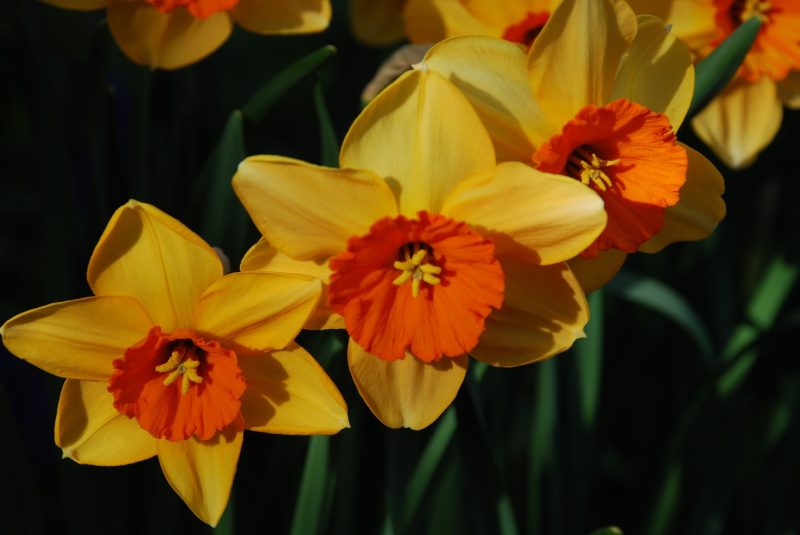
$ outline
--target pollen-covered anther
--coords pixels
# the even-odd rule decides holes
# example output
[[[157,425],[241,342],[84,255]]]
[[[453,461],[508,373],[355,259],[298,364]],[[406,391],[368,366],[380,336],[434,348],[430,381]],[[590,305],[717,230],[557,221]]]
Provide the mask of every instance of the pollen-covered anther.
[[[735,2],[731,8],[732,14],[736,18],[743,23],[753,17],[757,17],[763,22],[767,22],[769,13],[772,9],[772,4],[770,1],[756,0],[740,0]]]
[[[422,282],[432,285],[441,284],[441,280],[437,275],[441,274],[442,268],[426,261],[428,254],[427,249],[415,246],[416,250],[412,253],[411,247],[407,245],[403,248],[405,260],[397,261],[394,262],[394,268],[401,271],[400,275],[394,279],[393,284],[399,286],[404,284],[410,280],[412,285],[412,295],[414,298],[418,297],[420,288]]]
[[[585,185],[593,185],[602,191],[606,191],[608,187],[612,187],[612,180],[603,169],[614,166],[620,163],[621,159],[606,160],[599,158],[596,153],[592,152],[584,147],[577,147],[568,158],[567,166],[567,170],[569,174],[578,179]]]
[[[155,367],[155,371],[159,373],[168,373],[167,377],[163,380],[163,386],[169,386],[177,380],[178,376],[182,375],[181,394],[187,394],[191,383],[199,384],[203,382],[203,378],[198,373],[197,369],[201,363],[198,359],[187,358],[186,351],[173,350],[168,360],[164,363]]]

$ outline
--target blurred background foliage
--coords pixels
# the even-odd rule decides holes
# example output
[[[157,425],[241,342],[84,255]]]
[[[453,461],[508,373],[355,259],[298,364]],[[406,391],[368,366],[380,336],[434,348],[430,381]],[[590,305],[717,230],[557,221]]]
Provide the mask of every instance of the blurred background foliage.
[[[726,170],[728,217],[708,241],[673,245],[657,256],[634,255],[614,283],[590,297],[593,316],[587,334],[571,351],[541,364],[506,371],[474,365],[454,404],[436,424],[421,432],[384,429],[362,403],[347,372],[343,336],[306,332],[299,341],[321,361],[348,400],[352,427],[333,437],[291,437],[250,434],[244,445],[230,504],[217,533],[521,533],[586,534],[613,525],[630,534],[788,534],[800,531],[800,368],[797,345],[800,323],[797,277],[800,260],[800,166],[796,165],[800,114],[786,110],[781,132],[752,168],[737,172]],[[152,71],[130,64],[111,40],[101,12],[83,13],[60,10],[29,0],[5,0],[0,6],[0,93],[2,189],[0,196],[0,316],[4,319],[29,308],[90,294],[84,274],[91,251],[113,210],[131,197],[157,205],[227,252],[234,266],[258,236],[228,186],[237,162],[246,154],[275,153],[335,165],[337,145],[360,109],[359,93],[391,50],[372,50],[356,44],[349,34],[345,2],[335,2],[333,23],[325,33],[306,37],[261,37],[238,29],[219,51],[194,66],[173,72]],[[165,483],[156,460],[113,469],[79,465],[62,459],[51,435],[61,381],[2,352],[0,356],[0,531],[4,533],[209,533]],[[713,158],[685,127],[680,139]]]

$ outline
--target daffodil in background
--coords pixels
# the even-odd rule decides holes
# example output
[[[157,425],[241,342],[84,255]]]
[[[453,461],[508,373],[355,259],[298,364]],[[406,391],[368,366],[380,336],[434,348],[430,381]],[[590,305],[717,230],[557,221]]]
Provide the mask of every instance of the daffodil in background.
[[[728,167],[739,169],[752,164],[760,152],[767,147],[779,131],[783,116],[783,106],[800,110],[800,3],[795,0],[774,0],[768,1],[746,0],[634,0],[630,3],[640,13],[655,13],[672,25],[674,34],[685,42],[695,54],[696,60],[701,60],[740,25],[751,17],[758,17],[761,21],[761,27],[754,43],[743,64],[730,84],[699,113],[692,119],[692,126],[697,134]]]
[[[348,4],[350,25],[354,37],[361,43],[376,47],[387,46],[400,42],[405,38],[402,13],[406,0],[349,0]]]
[[[109,29],[119,47],[133,62],[153,68],[176,69],[199,61],[219,48],[230,36],[235,22],[248,31],[264,34],[301,34],[321,32],[327,28],[331,15],[330,0],[41,0],[46,3],[63,8],[84,11],[106,8]]]
[[[689,51],[669,33],[661,20],[651,16],[636,16],[626,3],[619,0],[564,0],[551,16],[528,53],[504,40],[478,36],[449,39],[431,48],[419,68],[433,70],[450,78],[475,107],[489,130],[500,160],[521,161],[544,171],[571,177],[599,194],[604,200],[609,222],[602,234],[571,263],[587,292],[604,284],[619,270],[627,254],[638,251],[656,252],[673,241],[702,239],[711,233],[726,212],[721,196],[725,187],[721,175],[702,155],[677,141],[675,134],[687,112],[693,92],[694,74]]]
[[[167,481],[200,519],[214,526],[225,509],[235,473],[245,429],[261,432],[291,434],[334,434],[348,425],[345,401],[312,356],[292,341],[315,308],[320,294],[320,282],[310,277],[256,273],[223,275],[221,261],[212,249],[181,223],[148,204],[131,201],[116,211],[95,249],[86,275],[95,296],[52,304],[17,315],[2,326],[3,343],[10,352],[48,372],[67,379],[61,392],[55,426],[55,440],[65,456],[79,463],[106,466],[124,465],[157,456]]]
[[[405,29],[410,41],[417,43],[433,43],[449,37],[465,35],[483,35],[501,38],[528,46],[533,42],[543,27],[559,0],[511,0],[500,2],[489,0],[408,0],[404,11]]]
[[[387,426],[420,429],[430,424],[450,405],[465,377],[469,355],[494,366],[518,366],[546,358],[565,350],[582,334],[589,315],[583,292],[565,262],[590,244],[603,229],[606,219],[600,196],[571,179],[546,174],[514,161],[497,166],[492,144],[475,111],[453,85],[436,73],[413,71],[402,76],[371,103],[354,122],[342,145],[339,169],[321,167],[278,156],[254,156],[243,162],[233,180],[233,188],[265,238],[244,257],[242,270],[293,271],[317,276],[326,283],[327,301],[316,318],[316,327],[345,327],[350,335],[347,361],[356,386],[372,412]]]

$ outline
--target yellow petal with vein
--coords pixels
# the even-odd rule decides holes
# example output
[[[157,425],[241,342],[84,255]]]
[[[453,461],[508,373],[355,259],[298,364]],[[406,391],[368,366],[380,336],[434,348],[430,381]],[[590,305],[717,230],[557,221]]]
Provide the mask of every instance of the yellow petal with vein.
[[[664,223],[661,231],[640,247],[641,252],[656,253],[667,245],[676,241],[690,241],[703,239],[710,235],[725,215],[726,209],[722,196],[725,188],[724,179],[718,170],[706,158],[696,151],[684,145],[688,156],[688,166],[686,182],[681,189],[679,201],[676,205],[666,209]]]
[[[164,332],[191,327],[193,311],[199,297],[213,282],[222,277],[222,267],[219,257],[208,244],[177,220],[148,204],[130,201],[115,212],[96,246],[89,264],[87,278],[95,294],[101,296],[129,296],[135,298],[147,312],[155,324],[160,326]]]
[[[468,364],[467,356],[455,358],[443,358],[433,363],[424,363],[407,353],[403,360],[385,361],[367,353],[350,339],[348,350],[348,361],[352,377],[362,397],[375,416],[389,428],[399,428],[404,427],[418,430],[426,427],[435,421],[453,401],[464,379]]]
[[[575,340],[584,337],[583,329],[588,321],[589,312],[585,297],[577,280],[565,263],[548,266],[537,266],[512,257],[500,257],[500,261],[503,268],[506,284],[505,298],[501,309],[492,312],[486,321],[486,328],[471,356],[494,366],[511,367],[523,365],[549,358],[570,348]]]
[[[304,275],[318,279],[322,284],[322,291],[317,308],[305,325],[305,329],[345,329],[343,317],[329,309],[327,305],[327,288],[331,272],[327,262],[304,261],[296,260],[281,252],[262,238],[246,253],[241,265],[241,271],[262,271],[274,273],[284,273]]]
[[[692,126],[697,134],[728,167],[735,169],[746,167],[753,163],[759,152],[765,148],[773,140],[779,129],[782,121],[783,111],[774,81],[765,76],[759,82],[749,83],[736,79],[719,95],[710,102],[692,121]]]
[[[284,350],[241,357],[238,362],[247,382],[247,390],[241,399],[246,428],[255,431],[270,433],[310,435],[315,434],[334,434],[349,426],[346,403],[336,387],[325,372],[308,352],[296,344],[291,344]]]
[[[238,24],[252,32],[267,34],[304,34],[322,32],[327,28],[331,17],[331,6],[329,0],[240,0],[238,4],[231,10],[231,14]]]
[[[261,233],[281,251],[296,259],[322,261],[345,250],[348,239],[353,236],[366,234],[373,223],[382,217],[397,215],[396,203],[391,191],[383,180],[370,171],[319,167],[297,160],[275,156],[254,156],[243,161],[233,179],[233,188]]]
[[[195,314],[195,329],[225,341],[230,347],[259,351],[284,347],[298,334],[316,308],[321,291],[321,283],[318,279],[297,275],[251,272],[229,274],[210,286],[200,299]]]
[[[405,31],[410,41],[414,43],[434,43],[449,37],[467,35],[484,35],[498,37],[502,36],[502,30],[477,17],[466,8],[460,0],[408,0],[404,9]]]
[[[479,114],[493,141],[498,160],[513,160],[530,162],[536,147],[560,131],[560,127],[552,125],[533,97],[528,81],[527,57],[519,46],[501,39],[476,36],[468,36],[449,39],[433,47],[426,55],[423,65],[449,79],[467,98]]]
[[[636,35],[637,23],[634,13],[626,3],[620,0],[564,0],[555,10],[532,46],[528,57],[529,79],[534,96],[553,124],[561,126],[574,117],[578,110],[589,104],[602,105],[609,101],[613,89],[615,76],[621,59]]]
[[[587,247],[604,229],[607,218],[602,199],[589,188],[570,178],[544,173],[517,162],[506,162],[499,165],[493,173],[475,177],[464,182],[447,198],[442,213],[454,219],[466,222],[494,241],[497,255],[513,254],[538,264],[552,264],[570,259]]]
[[[402,76],[371,101],[352,125],[342,145],[340,162],[343,167],[368,169],[385,178],[397,196],[400,213],[414,217],[419,210],[438,212],[445,197],[453,187],[466,177],[491,170],[495,162],[491,141],[474,109],[456,87],[436,73],[415,70]],[[271,239],[280,248],[281,244]]]
[[[115,2],[107,7],[107,16],[109,28],[117,44],[132,61],[141,65],[169,70],[183,67],[201,60],[221,46],[228,38],[232,30],[232,20],[226,12],[218,12],[205,19],[200,19],[193,16],[184,8],[176,9],[168,14],[162,13],[146,2]]]
[[[127,297],[91,297],[82,299],[52,304],[22,313],[9,320],[0,328],[5,346],[11,353],[52,374],[62,377],[100,381],[107,380],[113,372],[112,360],[123,357],[125,350],[144,339],[153,323],[137,301]]]
[[[232,431],[230,428],[219,433],[209,441],[200,441],[193,437],[182,441],[172,442],[165,440],[157,440],[157,448],[160,465],[169,484],[199,519],[212,526],[216,526],[227,505],[242,445],[243,433]]]
[[[63,451],[63,455],[81,464],[104,466],[116,466],[129,464],[144,460],[156,455],[156,439],[140,427],[136,420],[120,414],[113,406],[113,395],[107,391],[108,382],[68,380],[63,385],[59,401],[55,426],[55,442]]]
[[[661,19],[647,15],[639,15],[638,20],[638,31],[634,40],[621,62],[617,75],[611,100],[625,98],[643,105],[652,110],[666,115],[675,131],[680,127],[688,111],[694,91],[694,69],[690,52],[685,45],[676,39]]]

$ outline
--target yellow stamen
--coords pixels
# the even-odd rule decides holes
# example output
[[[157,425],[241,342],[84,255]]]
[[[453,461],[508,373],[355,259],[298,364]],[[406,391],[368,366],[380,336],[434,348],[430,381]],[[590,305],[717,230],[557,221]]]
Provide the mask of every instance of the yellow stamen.
[[[583,147],[577,147],[569,157],[567,166],[573,176],[580,179],[583,184],[588,185],[593,185],[601,191],[605,191],[613,185],[611,179],[603,169],[620,163],[621,159],[608,160],[604,160],[600,158],[594,153]]]
[[[421,283],[424,282],[430,285],[438,285],[442,280],[437,276],[443,271],[441,267],[425,262],[428,251],[415,245],[413,249],[418,249],[412,254],[408,246],[405,250],[406,261],[395,261],[393,265],[397,269],[401,271],[400,275],[392,283],[399,286],[411,280],[412,288],[412,295],[414,298],[418,297]]]
[[[182,394],[186,394],[191,383],[199,384],[203,382],[203,378],[196,372],[200,364],[199,360],[186,358],[186,351],[173,350],[168,360],[164,363],[155,367],[155,371],[161,373],[169,373],[163,382],[164,386],[169,386],[177,380],[178,376],[182,375],[181,390]]]
[[[756,17],[760,19],[762,23],[768,21],[768,13],[772,8],[771,1],[753,0],[745,0],[740,9],[739,19],[741,22],[745,22],[751,18]]]

